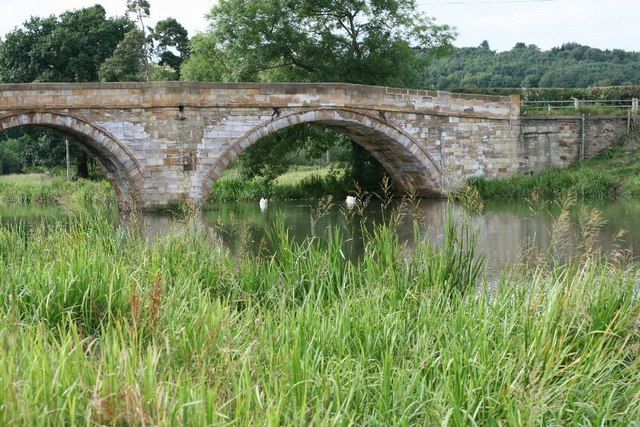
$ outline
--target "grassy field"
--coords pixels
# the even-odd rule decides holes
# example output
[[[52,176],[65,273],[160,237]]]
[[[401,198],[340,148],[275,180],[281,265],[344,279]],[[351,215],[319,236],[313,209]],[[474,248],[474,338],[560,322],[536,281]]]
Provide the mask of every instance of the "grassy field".
[[[132,229],[117,229],[98,215],[79,218],[60,226],[28,228],[18,225],[0,225],[0,423],[34,425],[136,424],[183,425],[226,424],[499,425],[632,424],[640,419],[640,338],[638,326],[637,270],[585,247],[579,258],[562,265],[538,260],[490,285],[481,279],[482,255],[475,251],[473,233],[449,221],[443,248],[420,243],[408,258],[394,231],[394,219],[366,232],[366,251],[361,263],[353,264],[343,258],[339,242],[350,237],[335,229],[326,240],[312,239],[303,244],[294,244],[283,229],[273,234],[271,243],[277,250],[273,257],[258,257],[248,251],[230,255],[212,234],[200,232],[185,219],[185,230],[149,244]]]
[[[541,172],[533,175],[519,175],[504,179],[490,180],[482,178],[471,180],[469,184],[478,191],[480,196],[485,199],[518,199],[522,200],[531,198],[558,199],[570,192],[580,199],[594,200],[631,199],[640,200],[640,148],[627,148],[619,146],[596,158],[584,160],[567,169],[558,169]],[[640,135],[635,136],[640,143]]]
[[[55,205],[63,207],[68,207],[82,205],[105,206],[117,204],[115,193],[107,181],[94,181],[84,180],[68,181],[64,177],[39,174],[21,174],[19,175],[8,175],[0,176],[0,205],[16,206],[25,205]]]

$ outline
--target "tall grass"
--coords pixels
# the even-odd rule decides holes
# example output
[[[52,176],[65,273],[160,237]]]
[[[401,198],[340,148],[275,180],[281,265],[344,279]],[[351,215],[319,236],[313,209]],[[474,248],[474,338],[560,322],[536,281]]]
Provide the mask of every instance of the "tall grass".
[[[303,243],[294,243],[282,226],[272,237],[276,255],[265,258],[246,252],[231,256],[213,235],[188,227],[182,232],[148,244],[133,228],[116,228],[99,216],[84,216],[60,227],[36,228],[8,224],[0,227],[0,423],[73,425],[78,424],[274,424],[451,424],[631,424],[640,418],[640,349],[636,271],[596,255],[560,266],[528,269],[522,275],[506,276],[489,291],[480,280],[482,261],[475,248],[472,234],[449,222],[443,248],[421,241],[410,258],[394,232],[394,221],[385,221],[366,231],[364,258],[354,265],[341,254],[342,231],[330,232],[325,240],[316,236]]]
[[[16,206],[27,205],[55,205],[63,207],[68,207],[82,205],[106,206],[111,205],[117,205],[115,193],[107,181],[93,181],[85,180],[69,181],[62,177],[39,174],[30,174],[28,175],[18,175],[0,176],[0,205]]]

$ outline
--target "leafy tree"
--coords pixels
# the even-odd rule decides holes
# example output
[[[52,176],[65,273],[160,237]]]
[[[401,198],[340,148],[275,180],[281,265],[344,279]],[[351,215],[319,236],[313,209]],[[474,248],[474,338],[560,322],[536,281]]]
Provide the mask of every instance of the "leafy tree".
[[[233,75],[232,64],[227,65],[228,61],[223,52],[219,49],[216,41],[210,35],[201,33],[192,37],[189,44],[190,55],[188,59],[181,64],[181,78],[194,81],[221,81],[225,80],[222,76],[229,76]]]
[[[145,51],[144,53],[145,38],[144,34],[139,29],[133,29],[127,33],[122,41],[118,44],[111,57],[107,58],[101,66],[99,72],[100,80],[109,82],[120,81],[124,82],[129,81],[141,81],[145,79],[144,63]]]
[[[157,23],[151,34],[155,43],[154,52],[159,58],[159,65],[165,67],[169,67],[175,71],[177,77],[179,78],[181,64],[189,56],[189,45],[188,32],[178,21],[173,18],[168,18]]]
[[[127,0],[127,12],[134,15],[140,26],[140,30],[142,34],[143,44],[142,42],[143,56],[144,74],[147,81],[151,80],[151,67],[149,59],[149,50],[147,44],[147,39],[144,20],[150,16],[150,5],[148,0]]]
[[[455,35],[454,31],[446,25],[438,25],[430,18],[417,11],[415,0],[267,0],[263,1],[223,0],[210,12],[211,30],[207,36],[218,53],[208,58],[214,67],[223,70],[218,79],[230,81],[337,81],[369,84],[414,86],[419,84],[419,72],[428,55],[416,55],[416,47],[430,55],[446,52]],[[194,49],[193,61],[201,61],[199,49]],[[186,75],[189,79],[200,80],[199,75]]]
[[[318,126],[304,124],[283,129],[277,133],[264,138],[257,144],[251,145],[238,160],[239,172],[246,178],[252,178],[258,176],[271,180],[286,172],[292,164],[301,163],[301,157],[318,158],[331,148],[348,142],[341,134],[330,129]]]
[[[0,133],[0,174],[22,173],[40,169],[51,169],[60,168],[65,162],[65,144],[61,137],[46,129],[34,128],[23,129],[19,128],[13,128]],[[75,146],[71,144],[71,152],[77,168],[86,169],[88,176],[88,165],[83,159],[84,152]]]
[[[64,13],[58,17],[54,16],[43,18],[31,17],[23,26],[8,33],[0,44],[0,81],[8,83],[33,82],[37,81],[70,82],[97,81],[98,77],[98,70],[103,61],[110,56],[117,45],[127,32],[134,26],[127,18],[107,18],[104,7],[97,5],[92,7]]]

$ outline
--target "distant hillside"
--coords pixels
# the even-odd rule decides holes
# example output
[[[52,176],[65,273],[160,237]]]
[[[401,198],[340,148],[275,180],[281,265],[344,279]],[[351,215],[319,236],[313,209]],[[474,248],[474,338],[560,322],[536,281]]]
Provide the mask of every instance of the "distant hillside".
[[[640,85],[640,52],[628,52],[621,50],[603,50],[572,43],[543,52],[538,46],[519,43],[510,51],[497,53],[491,50],[487,42],[483,42],[478,48],[455,48],[450,55],[433,60],[425,71],[424,86],[447,90],[467,90],[475,88],[566,87]]]

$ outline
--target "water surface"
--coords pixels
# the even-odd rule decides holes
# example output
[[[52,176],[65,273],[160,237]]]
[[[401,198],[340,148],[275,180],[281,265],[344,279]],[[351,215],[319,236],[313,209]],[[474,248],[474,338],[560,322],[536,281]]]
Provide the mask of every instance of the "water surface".
[[[387,217],[394,207],[371,202],[362,210],[364,222],[355,211],[350,212],[339,203],[321,215],[317,212],[317,202],[281,202],[271,201],[266,210],[262,210],[257,202],[232,202],[218,203],[204,212],[199,220],[200,225],[219,237],[213,244],[222,244],[233,252],[241,250],[269,254],[270,236],[277,226],[287,230],[293,240],[301,242],[310,237],[326,235],[327,229],[339,229],[346,241],[344,245],[344,255],[356,261],[364,250],[360,229],[362,223],[368,226]],[[489,203],[481,213],[471,213],[444,200],[420,200],[413,216],[407,216],[397,227],[398,237],[411,249],[414,243],[415,224],[421,238],[437,243],[441,241],[446,218],[450,214],[476,232],[480,251],[487,256],[487,273],[494,274],[511,265],[522,261],[524,254],[531,251],[548,252],[553,244],[552,228],[561,210],[557,205],[531,206],[524,203]],[[622,203],[577,204],[571,208],[569,219],[570,232],[557,238],[568,254],[583,250],[582,224],[592,210],[600,211],[604,224],[598,232],[597,244],[605,251],[621,249],[640,254],[640,202]],[[64,222],[75,216],[85,214],[52,206],[30,207],[0,207],[0,220],[4,223],[22,223],[26,227],[44,226]],[[185,221],[169,214],[150,214],[143,217],[142,225],[144,235],[151,241],[181,230]],[[116,225],[122,225],[116,208],[108,210],[107,215]],[[621,240],[620,231],[625,232]]]

